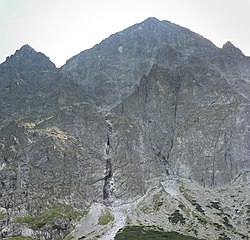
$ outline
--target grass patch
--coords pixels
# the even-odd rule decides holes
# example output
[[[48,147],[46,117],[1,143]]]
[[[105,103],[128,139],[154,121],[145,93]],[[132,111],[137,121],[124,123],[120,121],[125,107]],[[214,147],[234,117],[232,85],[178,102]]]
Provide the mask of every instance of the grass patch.
[[[223,217],[223,224],[229,228],[233,228],[233,227],[229,222],[229,221],[228,217]]]
[[[2,220],[6,217],[6,213],[2,212],[0,212],[0,220]]]
[[[26,128],[34,128],[38,126],[40,124],[53,118],[55,116],[48,116],[43,118],[39,120],[38,120],[31,122],[33,121],[24,122],[20,123]]]
[[[200,205],[196,202],[197,201],[193,199],[191,202],[192,205],[195,206],[196,210],[203,214],[204,214],[204,210],[202,209],[201,205]]]
[[[72,240],[74,237],[70,235],[67,235],[64,240]]]
[[[247,207],[247,212],[246,210],[247,215],[250,215],[250,205],[245,206]]]
[[[30,240],[32,239],[28,237],[18,236],[14,236],[12,237],[4,238],[0,238],[0,239],[13,240]]]
[[[132,222],[130,218],[128,217],[130,216],[126,216],[126,224],[127,226],[132,224]]]
[[[219,240],[231,240],[224,232],[222,233],[221,233],[218,239]]]
[[[194,206],[195,206],[196,210],[202,213],[203,214],[204,214],[204,210],[202,208],[193,197],[189,194],[188,195],[188,190],[184,188],[183,184],[183,182],[179,188],[185,199],[189,202]]]
[[[237,233],[242,239],[247,240],[249,239],[248,236],[245,235],[240,233]]]
[[[183,204],[181,203],[177,206],[189,217],[190,215],[190,209]]]
[[[109,223],[114,221],[114,217],[112,213],[110,212],[108,208],[105,208],[104,212],[101,213],[103,214],[99,217],[98,221],[98,225],[107,225]]]
[[[155,202],[154,205],[154,211],[159,211],[161,207],[163,204],[163,202],[157,201],[159,202]]]
[[[51,127],[47,127],[46,129],[37,129],[38,132],[42,134],[46,135],[55,139],[62,140],[67,140],[69,139],[69,135],[68,137],[65,132],[61,131],[60,129],[55,126]]]
[[[184,188],[183,183],[181,183],[181,185],[179,187],[180,190],[186,200],[190,202],[194,207],[195,205],[196,210],[203,214],[204,214],[204,210],[202,209],[201,204],[200,206],[194,198],[193,200],[193,197],[187,192],[188,190]]]
[[[63,218],[69,222],[72,220],[79,220],[83,215],[83,214],[79,212],[71,206],[69,205],[64,205],[62,204],[51,208],[40,214],[35,216],[32,216],[20,217],[15,220],[16,223],[25,223],[29,225],[32,229],[36,230],[41,228],[46,225],[51,225],[53,229],[61,230],[65,230],[65,226],[62,226],[55,224],[55,220],[59,218]]]
[[[141,206],[139,210],[144,213],[146,214],[152,212],[152,211],[149,206],[145,205],[144,205],[142,206]]]
[[[185,224],[185,219],[182,214],[181,214],[179,210],[177,210],[173,213],[172,213],[170,217],[168,218],[170,222],[174,223],[172,224],[177,224],[179,221],[181,224]]]
[[[201,217],[197,217],[197,218],[200,224],[201,222],[202,225],[206,225],[207,224],[207,220],[206,219]]]
[[[163,199],[160,194],[156,194],[154,195],[153,196],[152,203],[148,205],[146,204],[141,205],[139,209],[142,212],[146,214],[153,213],[159,211],[161,207],[162,207],[164,203],[163,204]]]
[[[220,203],[216,201],[216,202],[211,201],[210,204],[211,205],[206,206],[212,208],[219,210],[220,210]]]
[[[198,240],[198,238],[193,237],[180,234],[176,232],[165,232],[159,229],[150,227],[134,226],[128,226],[130,227],[126,227],[123,229],[118,231],[117,235],[115,236],[115,240]]]
[[[215,225],[216,230],[223,230],[225,228],[223,226],[218,223],[213,223],[214,227]]]
[[[161,207],[163,204],[163,203],[160,199],[160,195],[159,194],[155,194],[153,197],[154,208],[153,206],[154,211],[159,211]]]

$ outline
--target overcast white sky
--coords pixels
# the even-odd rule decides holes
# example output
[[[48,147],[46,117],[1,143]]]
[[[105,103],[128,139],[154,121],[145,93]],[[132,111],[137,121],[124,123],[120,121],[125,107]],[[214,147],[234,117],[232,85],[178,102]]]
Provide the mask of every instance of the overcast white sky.
[[[228,40],[241,49],[245,55],[250,56],[250,0],[0,0],[0,63],[4,61],[6,57],[12,54],[24,44],[28,44],[37,51],[40,51],[47,55],[58,67],[64,64],[69,58],[83,50],[91,47],[110,35],[114,33],[144,20],[149,17],[155,17],[161,20],[167,20],[188,28],[200,34],[214,42],[217,46],[221,47]]]

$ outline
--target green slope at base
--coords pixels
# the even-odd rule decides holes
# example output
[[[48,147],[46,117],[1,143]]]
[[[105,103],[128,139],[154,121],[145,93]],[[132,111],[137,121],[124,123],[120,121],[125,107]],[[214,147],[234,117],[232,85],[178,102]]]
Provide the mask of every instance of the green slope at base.
[[[119,231],[115,237],[115,240],[152,240],[150,239],[159,240],[200,240],[197,238],[180,234],[176,232],[165,232],[159,229],[150,227],[134,226],[128,226],[123,229],[119,230]]]

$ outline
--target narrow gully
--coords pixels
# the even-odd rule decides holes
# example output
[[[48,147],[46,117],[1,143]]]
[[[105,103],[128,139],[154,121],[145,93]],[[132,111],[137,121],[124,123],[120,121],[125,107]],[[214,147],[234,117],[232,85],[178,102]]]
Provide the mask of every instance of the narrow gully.
[[[112,124],[106,115],[105,120],[106,121],[108,128],[107,135],[107,139],[105,152],[106,164],[104,180],[103,189],[103,202],[106,206],[110,206],[112,203],[112,196],[114,185],[113,175],[112,166],[111,149],[112,151],[111,142],[112,133],[113,131]]]

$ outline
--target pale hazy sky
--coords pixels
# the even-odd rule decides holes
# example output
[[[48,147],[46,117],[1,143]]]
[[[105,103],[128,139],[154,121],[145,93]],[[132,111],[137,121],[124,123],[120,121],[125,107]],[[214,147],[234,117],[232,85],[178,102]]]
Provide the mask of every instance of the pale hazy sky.
[[[245,55],[250,56],[250,0],[0,0],[0,63],[4,61],[6,57],[12,54],[24,44],[28,44],[37,51],[40,51],[47,55],[58,67],[64,64],[69,58],[83,50],[91,47],[115,32],[120,31],[134,24],[142,21],[149,17],[155,17],[161,20],[167,20],[188,28],[202,35],[210,40],[220,47],[228,40],[241,49]]]

